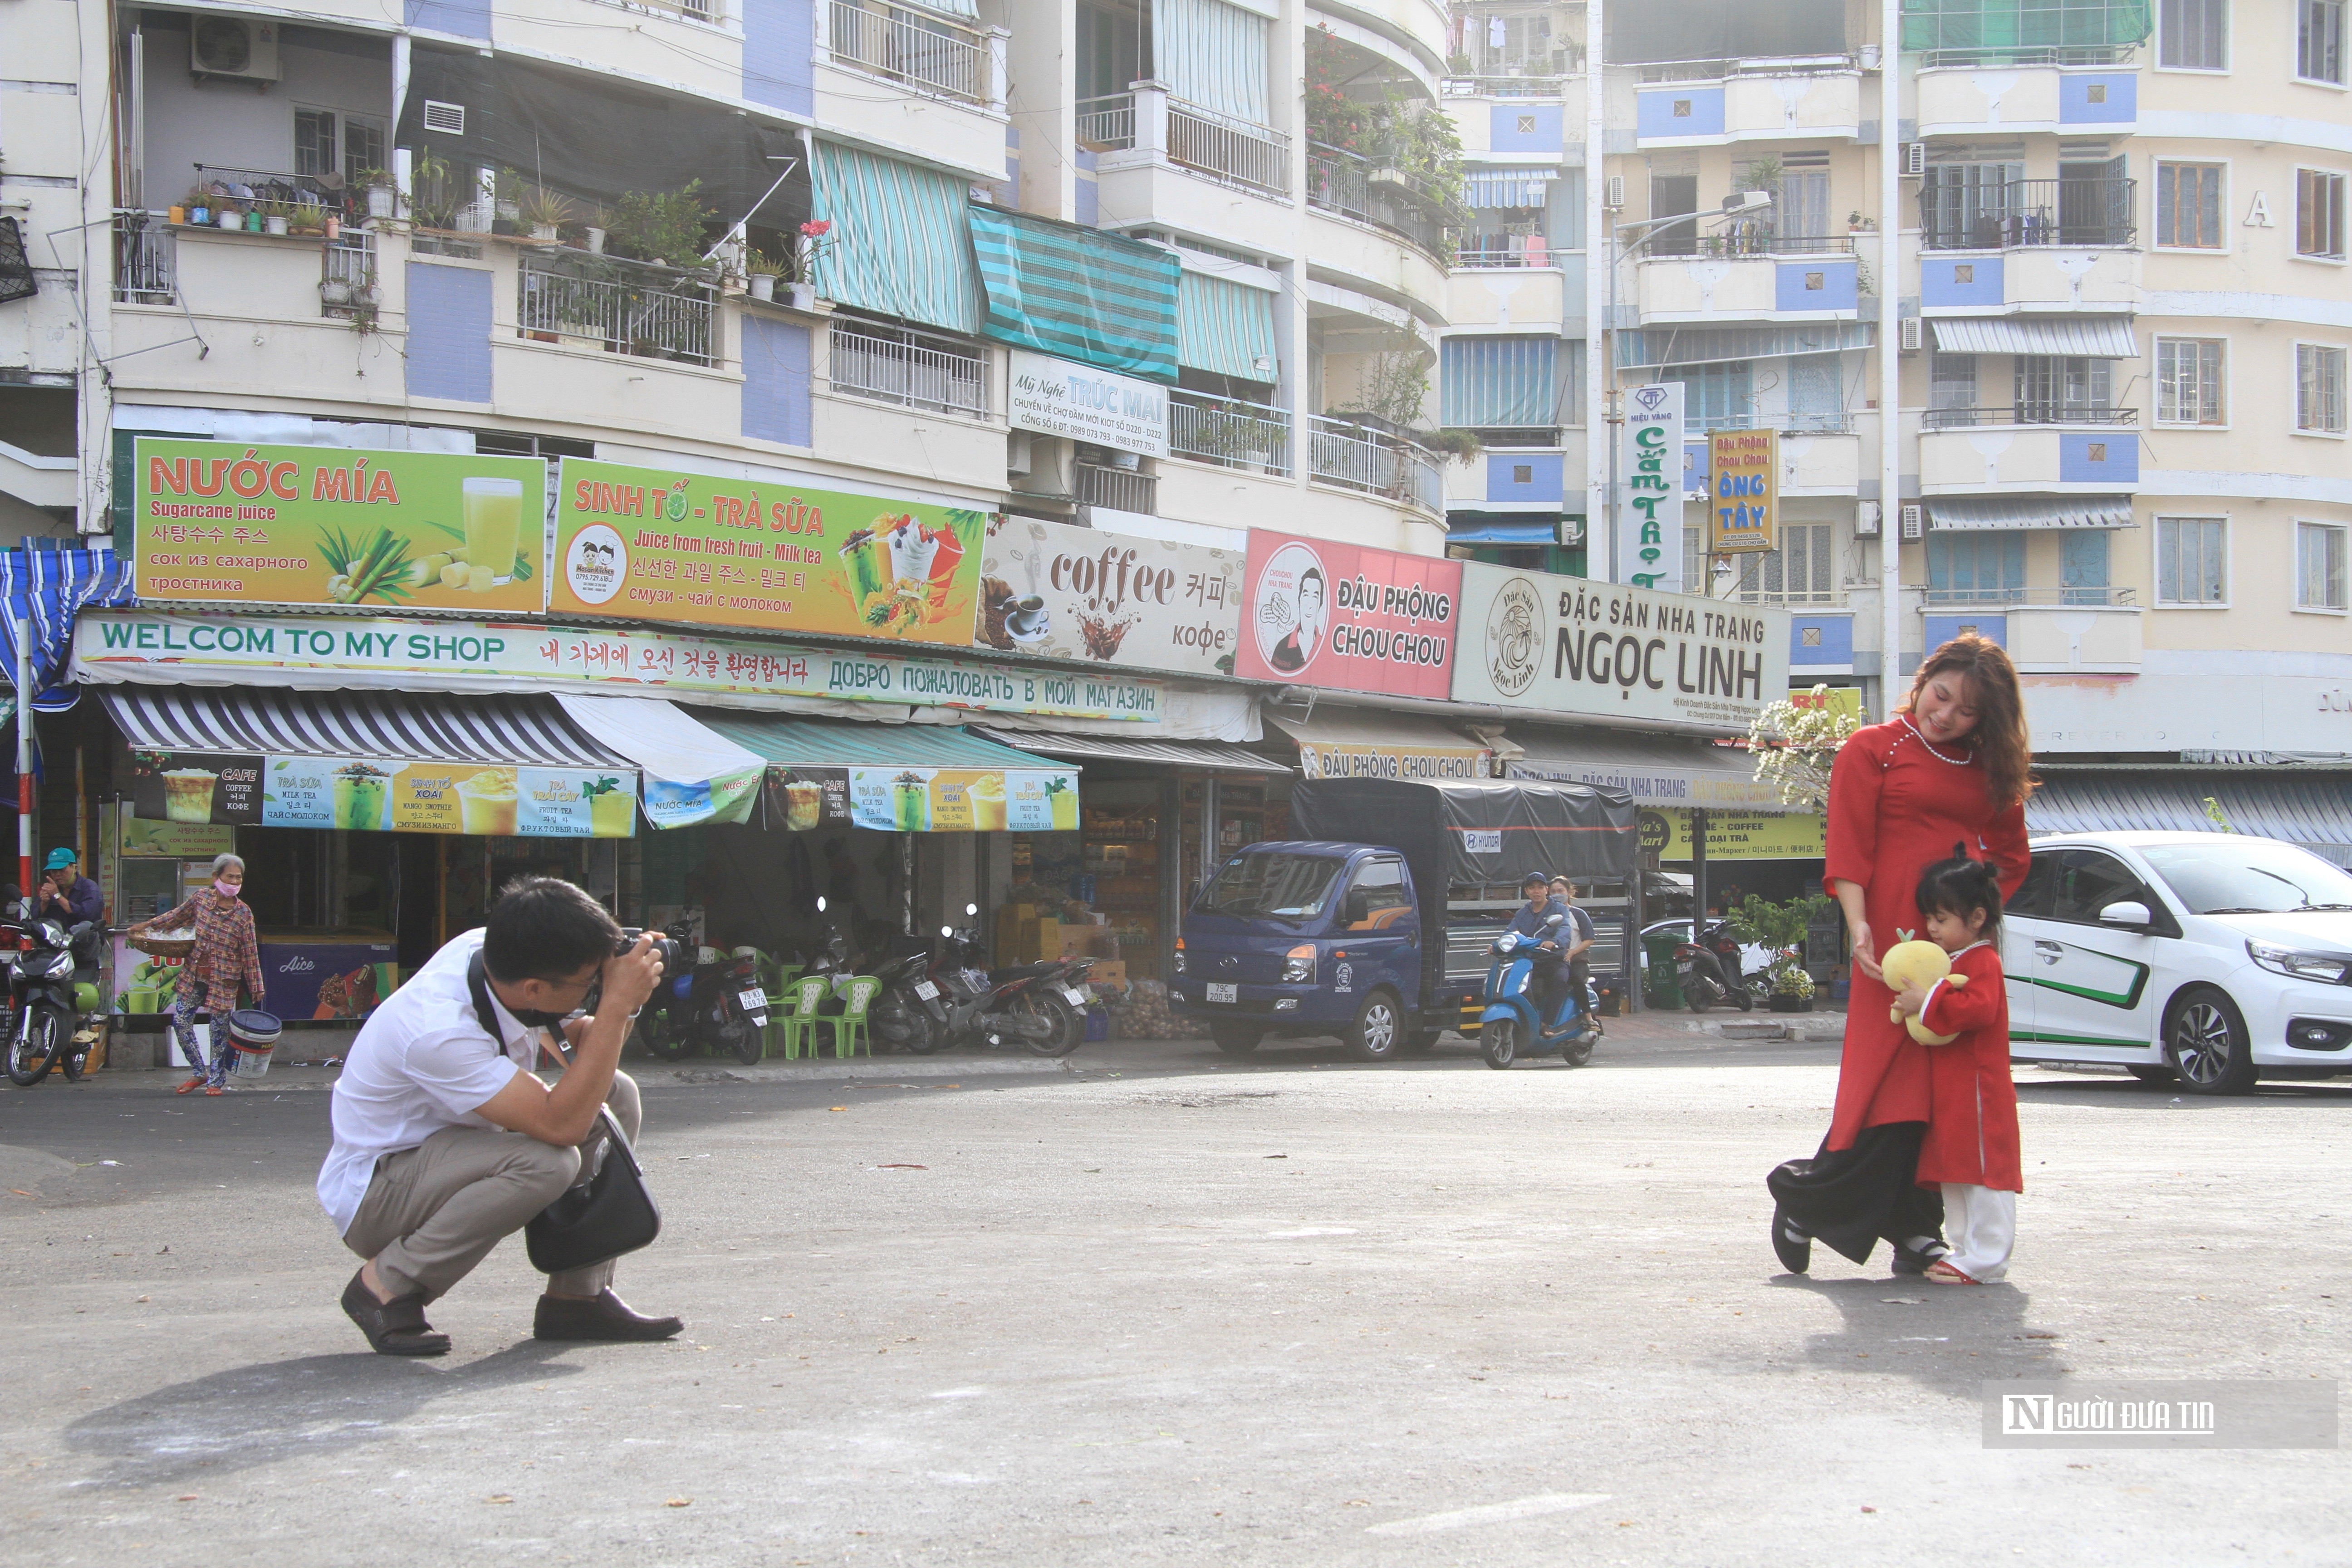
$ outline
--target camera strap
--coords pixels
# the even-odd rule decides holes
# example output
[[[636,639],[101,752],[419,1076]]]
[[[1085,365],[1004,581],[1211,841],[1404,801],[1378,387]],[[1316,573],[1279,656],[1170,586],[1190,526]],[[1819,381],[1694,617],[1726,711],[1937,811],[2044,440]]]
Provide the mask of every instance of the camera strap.
[[[497,1023],[497,1011],[488,988],[484,955],[478,950],[469,961],[467,974],[467,983],[471,1002],[478,1022],[500,1054],[505,1054],[506,1047]],[[608,1105],[600,1109],[600,1117],[608,1135],[619,1146],[626,1150],[628,1146]],[[569,1066],[570,1057],[559,1043],[554,1048]]]

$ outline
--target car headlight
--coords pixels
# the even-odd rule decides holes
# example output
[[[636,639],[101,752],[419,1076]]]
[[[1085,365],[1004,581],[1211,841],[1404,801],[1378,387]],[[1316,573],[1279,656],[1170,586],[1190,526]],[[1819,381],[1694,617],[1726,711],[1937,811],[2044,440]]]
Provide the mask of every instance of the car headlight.
[[[1183,940],[1179,938],[1174,946],[1171,961],[1171,973],[1181,975],[1187,973],[1187,962]]]
[[[2298,950],[2248,940],[2246,946],[2250,958],[2261,967],[2287,976],[2334,984],[2352,984],[2352,954],[2318,951]]]
[[[1316,976],[1317,949],[1313,944],[1303,944],[1293,949],[1286,955],[1280,979],[1285,983],[1302,984],[1314,982]]]

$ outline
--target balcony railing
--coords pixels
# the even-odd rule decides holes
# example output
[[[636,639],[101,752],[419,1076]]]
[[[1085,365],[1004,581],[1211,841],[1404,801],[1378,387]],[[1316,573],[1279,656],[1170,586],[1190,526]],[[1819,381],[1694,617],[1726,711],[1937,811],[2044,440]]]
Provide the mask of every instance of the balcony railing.
[[[856,397],[978,419],[989,416],[988,365],[983,351],[958,340],[863,322],[852,327],[836,318],[830,334],[830,384],[835,391]]]
[[[1854,429],[1853,415],[1850,409],[1814,413],[1794,413],[1783,416],[1779,423],[1779,428],[1785,434],[1808,435],[1829,434],[1852,434]]]
[[[1542,236],[1506,236],[1485,234],[1467,237],[1458,243],[1453,265],[1466,268],[1539,268],[1556,266],[1555,254]]]
[[[1475,75],[1446,77],[1440,81],[1441,92],[1444,97],[1557,99],[1564,96],[1569,82],[1581,79],[1574,75]],[[1571,68],[1581,69],[1581,57],[1575,57]]]
[[[176,302],[175,239],[166,224],[164,214],[120,209],[114,214],[115,276],[113,298],[116,302],[168,305]]]
[[[1669,61],[1643,64],[1638,68],[1638,81],[1643,85],[1722,80],[1739,76],[1788,77],[1850,71],[1856,68],[1853,58],[1843,54],[1800,57]]]
[[[1183,166],[1278,195],[1286,195],[1289,188],[1289,141],[1286,134],[1171,98],[1167,100],[1167,154],[1171,160]]]
[[[2126,44],[2058,47],[1987,47],[1926,50],[1921,56],[1920,69],[2078,66],[2128,65],[2137,58],[2137,46]]]
[[[363,195],[360,205],[355,205],[341,174],[296,174],[199,163],[193,164],[198,190],[222,195],[240,203],[279,201],[298,205],[314,205],[347,222],[364,215]]]
[[[376,236],[367,229],[348,229],[323,246],[321,285],[322,315],[330,318],[360,319],[374,309],[378,286]]]
[[[1443,476],[1435,458],[1408,441],[1341,419],[1316,415],[1310,428],[1311,477],[1322,481],[1420,506],[1430,512],[1444,513]]]
[[[1402,172],[1374,168],[1369,161],[1352,153],[1318,145],[1309,152],[1307,196],[1310,206],[1377,226],[1403,238],[1431,257],[1444,263],[1448,253],[1442,218],[1424,208],[1431,200],[1414,186],[1391,177]]]
[[[1923,593],[1924,603],[1929,606],[1963,605],[2030,607],[2037,605],[2137,607],[2137,590],[2131,587],[2071,586],[2033,588],[2019,587],[1938,587],[1932,584]]]
[[[1170,447],[1172,454],[1193,460],[1285,476],[1293,472],[1290,455],[1291,424],[1287,409],[1175,389],[1170,393]]]
[[[1920,193],[1924,247],[1930,249],[1991,249],[2044,246],[2127,247],[2135,240],[2136,179],[2041,179],[1978,185],[1928,183]]]
[[[1136,96],[1132,91],[1079,100],[1076,107],[1075,139],[1082,145],[1094,151],[1125,151],[1134,147],[1136,130]]]
[[[703,277],[654,265],[566,250],[525,250],[519,261],[518,332],[520,336],[599,347],[605,352],[709,366],[717,358],[712,329],[717,289]]]
[[[829,0],[827,42],[833,58],[873,75],[971,103],[987,104],[991,74],[987,43],[981,34],[929,14],[894,6],[871,10],[847,0]]]
[[[1075,465],[1074,500],[1080,505],[1148,515],[1156,515],[1156,476],[1131,469],[1081,463]]]
[[[2064,425],[2114,426],[2137,425],[2140,414],[2135,408],[2069,404],[2055,401],[2028,400],[2007,405],[1986,407],[1932,408],[1923,412],[1921,427],[1931,430],[1995,426],[2031,426]]]

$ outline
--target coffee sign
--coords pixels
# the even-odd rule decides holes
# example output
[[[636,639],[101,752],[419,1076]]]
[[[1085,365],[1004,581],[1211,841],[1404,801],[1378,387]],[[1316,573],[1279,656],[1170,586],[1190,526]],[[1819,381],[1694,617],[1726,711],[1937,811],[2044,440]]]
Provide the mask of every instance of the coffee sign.
[[[1464,564],[1454,560],[1411,555],[1252,530],[1236,671],[1244,678],[1444,700],[1451,686]]]
[[[1037,657],[1198,675],[1233,675],[1245,558],[1242,552],[1113,534],[1015,516],[992,519],[982,552],[980,605],[973,645]]]

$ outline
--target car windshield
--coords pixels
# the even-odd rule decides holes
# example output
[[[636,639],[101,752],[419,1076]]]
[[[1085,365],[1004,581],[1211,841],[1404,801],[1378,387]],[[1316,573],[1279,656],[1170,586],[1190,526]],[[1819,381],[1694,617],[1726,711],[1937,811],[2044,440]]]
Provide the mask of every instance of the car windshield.
[[[1226,862],[1202,894],[1199,912],[1243,918],[1314,919],[1322,913],[1336,887],[1342,861],[1329,857],[1271,851],[1242,854]]]
[[[2352,875],[2304,849],[2281,842],[2218,833],[2206,842],[2142,846],[2141,853],[2173,892],[2194,914],[2283,912],[2312,908],[2352,910]]]

